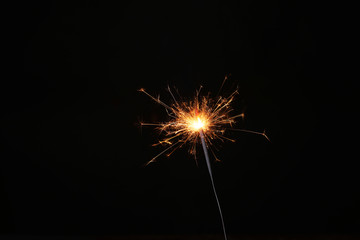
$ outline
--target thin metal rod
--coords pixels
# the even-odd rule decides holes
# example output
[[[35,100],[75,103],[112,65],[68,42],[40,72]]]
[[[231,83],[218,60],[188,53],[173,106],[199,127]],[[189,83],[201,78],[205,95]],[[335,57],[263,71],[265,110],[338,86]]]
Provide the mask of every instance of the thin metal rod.
[[[214,181],[213,179],[211,167],[210,163],[209,156],[205,141],[203,132],[204,131],[200,130],[200,136],[203,149],[207,165],[213,189],[216,200],[218,207],[221,219],[224,236],[225,240],[227,240],[227,238],[224,221],[223,218],[222,211],[220,205],[215,187]]]

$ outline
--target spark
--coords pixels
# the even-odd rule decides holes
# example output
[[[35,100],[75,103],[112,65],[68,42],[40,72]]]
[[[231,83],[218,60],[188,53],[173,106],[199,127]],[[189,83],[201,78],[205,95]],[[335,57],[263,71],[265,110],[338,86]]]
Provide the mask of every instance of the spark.
[[[239,91],[233,91],[229,96],[225,97],[219,96],[215,99],[211,98],[209,94],[200,97],[201,86],[196,93],[194,99],[189,101],[179,101],[168,86],[168,90],[173,100],[173,104],[169,105],[160,100],[160,97],[154,97],[142,88],[138,90],[144,93],[157,103],[164,107],[169,117],[169,121],[160,123],[148,123],[140,122],[141,126],[154,126],[165,136],[160,141],[152,146],[162,145],[167,147],[166,149],[146,163],[146,165],[156,161],[158,157],[165,153],[169,156],[176,150],[187,144],[190,146],[189,151],[196,159],[196,146],[201,143],[201,132],[203,133],[203,137],[207,148],[209,148],[215,159],[219,160],[216,156],[213,150],[215,147],[214,142],[219,141],[224,142],[226,141],[235,142],[235,140],[224,135],[229,131],[235,131],[251,133],[261,135],[270,140],[264,132],[259,132],[243,129],[238,129],[232,128],[238,119],[244,119],[244,113],[231,115],[234,111],[231,105]]]
[[[165,137],[157,143],[152,145],[166,145],[166,148],[152,159],[148,161],[146,165],[150,164],[163,154],[167,152],[168,157],[177,149],[188,143],[190,146],[189,153],[194,155],[196,161],[196,147],[198,143],[201,143],[209,173],[213,191],[215,196],[220,216],[225,240],[227,239],[224,221],[213,178],[208,150],[209,148],[217,161],[218,159],[213,150],[215,140],[235,142],[235,140],[224,136],[227,129],[231,130],[261,135],[270,141],[265,132],[259,132],[243,129],[234,129],[233,126],[239,118],[244,119],[244,113],[232,115],[233,110],[231,106],[238,92],[236,89],[233,93],[226,97],[219,96],[214,99],[210,98],[210,94],[200,97],[201,86],[197,92],[193,100],[189,101],[177,101],[169,86],[168,90],[173,100],[173,104],[169,105],[160,100],[160,97],[155,98],[142,88],[138,90],[144,93],[156,102],[164,107],[170,119],[169,121],[161,123],[141,123],[141,126],[156,126],[160,132],[164,133]],[[217,94],[218,96],[227,78],[226,76]]]

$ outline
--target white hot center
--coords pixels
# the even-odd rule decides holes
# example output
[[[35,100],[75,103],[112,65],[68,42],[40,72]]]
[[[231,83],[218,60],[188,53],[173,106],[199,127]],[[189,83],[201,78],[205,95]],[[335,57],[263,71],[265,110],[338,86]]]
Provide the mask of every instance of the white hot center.
[[[194,120],[192,124],[192,128],[195,130],[198,130],[204,127],[204,123],[199,119],[201,118],[197,118],[197,120]]]

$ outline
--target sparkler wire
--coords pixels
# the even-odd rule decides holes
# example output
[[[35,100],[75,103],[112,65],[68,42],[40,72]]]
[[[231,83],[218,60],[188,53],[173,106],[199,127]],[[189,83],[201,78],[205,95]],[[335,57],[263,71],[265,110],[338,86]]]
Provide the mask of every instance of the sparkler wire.
[[[222,224],[222,227],[224,235],[225,240],[227,240],[226,229],[225,231],[225,226],[224,222],[221,208],[217,194],[213,178],[210,162],[208,152],[205,141],[203,132],[204,131],[200,130],[200,137],[206,161],[210,177],[213,190],[216,200],[220,215]]]

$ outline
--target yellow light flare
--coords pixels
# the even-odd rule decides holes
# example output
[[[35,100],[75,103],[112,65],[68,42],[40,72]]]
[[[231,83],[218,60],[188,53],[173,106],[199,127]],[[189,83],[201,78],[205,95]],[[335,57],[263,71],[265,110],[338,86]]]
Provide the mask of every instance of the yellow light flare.
[[[234,115],[230,115],[233,111],[231,104],[234,100],[235,95],[239,93],[235,91],[227,97],[222,97],[220,96],[215,100],[209,97],[210,95],[200,97],[199,95],[201,88],[197,91],[194,99],[189,101],[178,101],[168,87],[168,90],[173,99],[174,103],[172,105],[168,105],[161,101],[159,96],[156,98],[151,95],[142,88],[138,90],[144,93],[156,102],[164,107],[170,119],[169,121],[162,123],[141,123],[141,126],[155,126],[165,137],[154,145],[168,145],[168,147],[148,162],[146,165],[156,160],[161,155],[167,152],[167,156],[169,156],[177,149],[181,147],[186,143],[190,143],[190,148],[189,153],[196,157],[196,149],[197,143],[200,143],[200,134],[202,131],[206,145],[210,149],[216,160],[218,160],[213,151],[212,148],[214,140],[226,141],[225,140],[234,142],[234,140],[224,136],[225,130],[231,130],[240,131],[258,134],[265,136],[268,139],[264,131],[263,133],[242,129],[233,129],[232,127],[238,118],[244,118],[244,113]]]
[[[205,119],[200,119],[199,117],[196,119],[192,119],[190,123],[189,124],[193,131],[199,131],[205,128],[206,126],[206,124]]]

